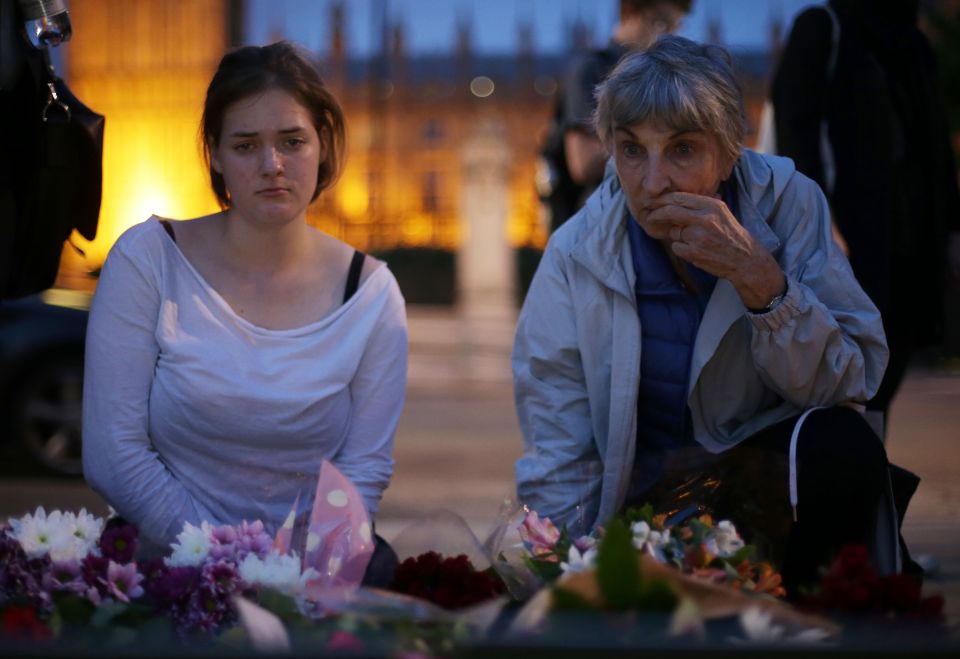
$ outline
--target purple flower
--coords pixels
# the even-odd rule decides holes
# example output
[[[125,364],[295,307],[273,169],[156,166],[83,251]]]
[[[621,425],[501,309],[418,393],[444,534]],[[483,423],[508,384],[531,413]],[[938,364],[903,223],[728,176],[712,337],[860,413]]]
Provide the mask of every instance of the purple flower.
[[[235,592],[240,584],[240,579],[236,565],[230,562],[225,561],[213,562],[208,561],[202,568],[201,581],[203,587],[219,595],[229,595]]]
[[[212,528],[211,535],[210,549],[208,557],[214,561],[227,560],[235,560],[236,550],[236,545],[238,536],[237,531],[233,526],[227,525]]]
[[[146,584],[166,573],[170,568],[167,567],[162,557],[156,557],[143,560],[138,563],[141,573],[144,577]]]
[[[88,587],[83,578],[80,562],[76,560],[53,562],[50,569],[44,576],[44,586],[52,591],[67,592],[83,595]]]
[[[0,528],[0,569],[14,561],[19,561],[26,560],[26,555],[21,545],[15,538],[9,535],[10,527],[6,526]]]
[[[104,558],[124,564],[132,561],[136,550],[138,534],[137,530],[134,526],[128,524],[107,528],[102,534],[99,541],[99,547]]]
[[[94,603],[99,605],[99,601],[104,597],[109,597],[109,590],[107,586],[107,576],[110,560],[104,557],[96,556],[89,554],[81,561],[81,573],[84,582],[88,588],[87,598]],[[91,591],[96,591],[96,597]]]
[[[143,578],[137,571],[136,563],[130,563],[123,565],[110,561],[108,566],[106,584],[109,594],[121,601],[127,603],[132,598],[139,598],[144,592],[140,584]]]
[[[588,535],[583,535],[573,541],[574,546],[582,553],[586,552],[597,545],[597,539]]]
[[[200,569],[193,567],[168,567],[164,565],[156,566],[151,563],[143,570],[147,575],[145,590],[147,594],[161,611],[170,611],[186,605],[192,592],[200,585]]]
[[[99,583],[106,574],[110,563],[109,558],[91,555],[87,555],[81,562],[81,573],[85,582],[89,585],[94,585]]]
[[[35,604],[44,614],[50,612],[52,605],[52,599],[49,589],[44,586],[44,575],[49,571],[50,561],[46,556],[36,559],[26,559],[25,554],[23,560],[15,561],[0,566],[0,601],[7,599],[25,599]]]
[[[181,624],[185,629],[214,633],[234,622],[237,617],[227,597],[206,588],[199,588],[192,593],[189,603],[184,615],[180,617]]]
[[[252,523],[244,521],[236,528],[238,535],[236,546],[236,554],[235,559],[237,563],[241,562],[248,554],[252,553],[256,554],[258,558],[264,558],[272,548],[273,540],[264,530],[263,523],[258,520]]]

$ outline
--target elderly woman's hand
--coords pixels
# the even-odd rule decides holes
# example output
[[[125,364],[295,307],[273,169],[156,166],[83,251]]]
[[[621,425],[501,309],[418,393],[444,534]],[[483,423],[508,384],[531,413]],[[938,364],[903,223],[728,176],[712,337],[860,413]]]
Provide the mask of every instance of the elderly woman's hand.
[[[664,228],[658,235],[665,236],[669,247],[676,256],[715,276],[727,279],[733,284],[746,307],[752,309],[764,309],[774,297],[783,292],[786,286],[785,277],[779,265],[767,249],[751,236],[737,220],[724,202],[720,198],[683,192],[671,192],[660,196],[659,206],[647,216],[648,224]]]

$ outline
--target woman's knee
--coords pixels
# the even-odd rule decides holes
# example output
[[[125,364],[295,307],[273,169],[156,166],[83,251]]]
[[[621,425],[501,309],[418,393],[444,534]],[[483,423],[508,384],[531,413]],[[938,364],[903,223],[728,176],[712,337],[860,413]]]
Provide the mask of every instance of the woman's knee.
[[[840,476],[854,480],[883,478],[888,462],[883,443],[860,413],[850,407],[834,407],[813,412],[805,423],[798,441],[798,458],[804,463],[819,463],[818,471],[825,469],[833,472],[840,471]]]

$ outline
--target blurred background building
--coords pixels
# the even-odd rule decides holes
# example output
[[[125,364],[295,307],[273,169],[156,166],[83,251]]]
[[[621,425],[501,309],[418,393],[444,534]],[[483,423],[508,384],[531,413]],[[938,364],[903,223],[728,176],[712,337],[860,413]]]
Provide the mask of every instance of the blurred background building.
[[[302,39],[311,48],[347,114],[348,159],[339,183],[321,197],[309,212],[309,221],[322,230],[389,260],[409,302],[452,303],[464,290],[464,278],[489,276],[503,268],[511,271],[496,286],[525,286],[547,237],[535,183],[539,145],[547,127],[557,86],[575,50],[602,45],[610,29],[583,10],[561,16],[560,49],[543,53],[534,14],[520,10],[499,18],[501,29],[512,32],[513,52],[492,52],[476,47],[476,19],[483,6],[456,14],[446,52],[411,49],[409,18],[387,0],[267,3],[245,0],[76,0],[70,4],[75,36],[62,50],[64,75],[79,97],[106,117],[103,202],[98,236],[91,244],[76,236],[73,242],[85,253],[66,248],[59,285],[88,289],[110,246],[125,229],[154,213],[178,219],[217,211],[199,155],[197,131],[206,85],[224,51],[240,44],[298,37],[290,22],[314,20],[325,24],[325,37]],[[734,48],[753,123],[758,118],[776,55],[792,16],[807,2],[792,1],[790,13],[774,9],[753,46]],[[699,38],[722,44],[728,26],[716,0],[699,0]],[[362,48],[351,46],[353,10],[362,5],[368,28]],[[465,272],[470,260],[489,260],[485,271]],[[611,26],[616,3],[609,0]]]

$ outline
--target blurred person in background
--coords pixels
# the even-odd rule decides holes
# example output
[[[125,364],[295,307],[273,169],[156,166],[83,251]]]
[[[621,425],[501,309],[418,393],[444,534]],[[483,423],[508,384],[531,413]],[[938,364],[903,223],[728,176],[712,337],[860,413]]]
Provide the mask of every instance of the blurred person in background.
[[[855,276],[881,312],[890,352],[890,363],[878,392],[868,403],[868,409],[881,414],[882,426],[914,350],[942,341],[944,326],[944,290],[950,274],[960,278],[960,199],[934,54],[924,34],[918,28],[918,0],[830,0],[826,5],[809,8],[796,17],[772,84],[777,152],[793,159],[798,169],[815,180],[826,193],[836,225],[845,242]]]
[[[663,35],[675,32],[691,9],[693,0],[619,0],[619,18],[609,42],[604,48],[586,52],[577,57],[560,88],[551,125],[542,152],[549,174],[545,198],[550,211],[550,230],[554,230],[576,212],[602,180],[608,155],[593,129],[592,116],[596,106],[595,89],[626,53],[647,48]]]

